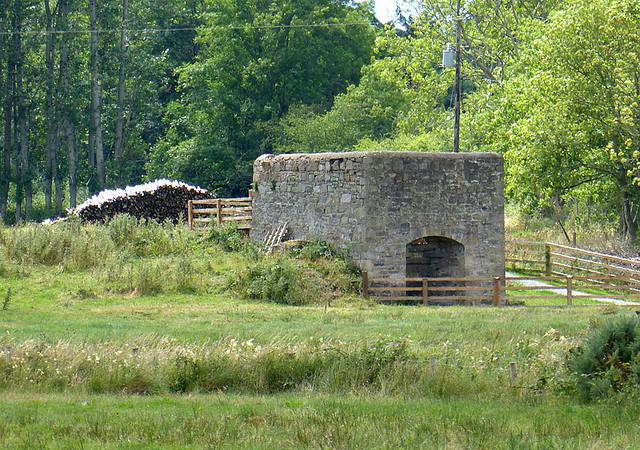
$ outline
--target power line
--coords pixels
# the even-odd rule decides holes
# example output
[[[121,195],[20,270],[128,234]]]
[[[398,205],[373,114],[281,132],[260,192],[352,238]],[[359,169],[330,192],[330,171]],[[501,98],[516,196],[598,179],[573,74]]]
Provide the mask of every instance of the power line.
[[[128,33],[162,33],[173,32],[196,31],[219,31],[249,29],[273,29],[296,28],[322,28],[346,26],[372,26],[371,22],[349,22],[345,23],[298,24],[280,25],[240,25],[209,27],[162,28],[128,29],[102,29],[94,30],[88,29],[76,30],[53,30],[49,32],[45,30],[40,30],[8,31],[0,32],[0,36],[27,35],[45,35],[50,34],[54,35],[71,34],[88,34],[96,31],[100,34],[120,33],[124,31]]]

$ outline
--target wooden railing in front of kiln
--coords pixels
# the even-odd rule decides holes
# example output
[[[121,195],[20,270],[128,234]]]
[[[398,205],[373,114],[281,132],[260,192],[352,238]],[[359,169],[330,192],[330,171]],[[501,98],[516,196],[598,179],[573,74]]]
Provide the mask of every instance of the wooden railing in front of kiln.
[[[363,272],[363,296],[385,302],[414,302],[426,305],[446,302],[465,304],[490,304],[494,306],[529,300],[556,300],[560,297],[566,298],[566,306],[572,306],[575,299],[640,300],[640,281],[630,277],[616,277],[613,283],[610,277],[592,277],[567,275],[563,276],[521,277],[517,276],[497,277],[405,278],[370,278],[367,272]],[[541,285],[527,286],[526,281],[539,281]]]

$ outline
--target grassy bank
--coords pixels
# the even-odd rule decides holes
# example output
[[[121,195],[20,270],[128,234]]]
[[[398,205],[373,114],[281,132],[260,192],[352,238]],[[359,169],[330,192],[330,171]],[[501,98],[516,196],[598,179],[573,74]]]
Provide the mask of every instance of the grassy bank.
[[[0,230],[0,331],[0,446],[24,448],[173,447],[317,448],[468,447],[525,448],[569,447],[614,448],[638,446],[636,391],[623,391],[599,403],[583,404],[575,395],[575,382],[565,364],[568,353],[582,343],[587,333],[612,317],[635,316],[635,310],[605,305],[568,308],[497,308],[385,306],[366,301],[357,294],[357,274],[341,256],[322,244],[267,258],[232,233],[199,238],[179,225],[140,224],[123,217],[105,227],[69,223],[60,228],[23,227]]]

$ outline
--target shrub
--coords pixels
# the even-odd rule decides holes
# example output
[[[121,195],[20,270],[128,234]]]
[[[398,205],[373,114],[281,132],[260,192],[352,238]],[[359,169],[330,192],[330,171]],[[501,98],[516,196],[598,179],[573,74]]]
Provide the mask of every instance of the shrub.
[[[339,264],[343,270],[350,273],[350,274],[360,276],[361,272],[360,268],[353,262],[347,250],[336,250],[331,244],[324,241],[317,240],[312,242],[305,243],[301,246],[293,250],[294,254],[299,258],[314,262],[322,259],[331,260]]]
[[[628,316],[607,321],[599,328],[593,330],[581,348],[573,349],[568,360],[569,369],[574,374],[576,390],[583,400],[588,401],[600,398],[629,387],[634,387],[640,385],[640,320],[635,316]]]
[[[344,259],[344,255],[338,251],[330,244],[325,241],[315,240],[317,241],[307,242],[292,251],[299,257],[311,261],[315,261],[321,258],[340,259]]]
[[[242,373],[236,369],[236,365],[227,358],[214,355],[203,358],[189,358],[182,356],[176,357],[175,364],[173,368],[169,370],[168,385],[170,391],[180,393],[195,392],[212,392],[225,390],[236,387],[242,382]]]
[[[304,285],[304,279],[301,269],[295,265],[283,259],[276,261],[261,261],[248,267],[237,275],[232,283],[237,292],[243,297],[256,300],[292,305],[302,305],[310,303],[310,298]]]
[[[11,301],[11,288],[8,288],[7,293],[3,301],[2,306],[2,311],[7,311],[9,307],[9,305]]]
[[[292,250],[293,256],[299,260],[308,262],[305,266],[318,277],[318,283],[323,285],[323,291],[332,296],[349,293],[353,294],[361,292],[361,271],[346,252],[337,250],[330,244],[324,241],[312,241]]]
[[[244,238],[235,223],[226,222],[219,226],[213,226],[209,232],[208,239],[212,242],[220,246],[223,251],[230,252],[238,252],[242,250],[246,243]]]
[[[342,354],[333,360],[321,381],[326,387],[335,392],[343,392],[358,391],[362,389],[373,391],[379,390],[384,386],[388,389],[388,384],[399,381],[403,383],[411,382],[407,379],[401,380],[395,378],[395,372],[400,372],[405,375],[411,371],[410,367],[416,368],[420,371],[417,379],[424,377],[421,367],[427,367],[418,363],[416,356],[409,348],[408,342],[403,339],[397,340],[391,340],[385,337],[380,337],[377,341],[350,352]]]

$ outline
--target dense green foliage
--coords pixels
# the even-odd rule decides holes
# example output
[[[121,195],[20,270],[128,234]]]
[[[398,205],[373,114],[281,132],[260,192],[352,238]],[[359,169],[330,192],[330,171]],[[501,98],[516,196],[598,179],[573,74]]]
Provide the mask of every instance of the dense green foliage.
[[[371,16],[363,9],[349,7],[347,1],[319,0],[300,2],[250,0],[241,2],[211,1],[205,19],[205,30],[196,38],[201,50],[195,61],[179,69],[182,100],[173,104],[169,113],[170,127],[165,139],[158,143],[152,153],[147,169],[152,174],[186,179],[204,186],[220,187],[223,194],[245,195],[250,183],[253,160],[261,154],[273,151],[266,131],[293,106],[306,105],[324,109],[331,105],[334,97],[360,78],[360,67],[369,62],[374,34],[368,23]]]
[[[463,3],[462,29],[463,61],[461,147],[462,151],[495,151],[505,156],[507,201],[527,214],[542,214],[559,221],[571,220],[579,227],[599,222],[608,226],[617,222],[619,231],[628,238],[635,237],[638,207],[637,169],[639,145],[637,129],[640,93],[637,57],[640,47],[636,32],[640,14],[636,1],[538,1],[512,2],[477,0]],[[333,108],[325,114],[308,109],[293,109],[281,122],[279,151],[391,150],[450,151],[452,147],[452,72],[439,68],[443,45],[454,37],[450,3],[430,0],[421,2],[423,14],[410,23],[404,33],[388,32],[376,40],[376,59],[364,69],[361,81],[336,98]]]
[[[540,215],[579,227],[597,224],[616,227],[626,238],[635,238],[640,208],[639,173],[640,55],[640,11],[637,0],[527,0],[523,1],[479,0],[463,1],[460,20],[453,19],[451,1],[421,0],[415,17],[398,17],[403,28],[383,27],[371,15],[372,4],[337,0],[309,0],[302,2],[255,0],[229,1],[187,0],[101,3],[96,10],[96,0],[45,0],[41,2],[3,1],[0,18],[0,219],[8,223],[58,213],[101,188],[121,186],[151,178],[169,177],[217,191],[221,195],[245,195],[250,184],[252,160],[262,153],[368,150],[448,151],[452,149],[453,71],[441,68],[442,48],[454,39],[456,23],[461,24],[463,113],[461,123],[461,151],[496,151],[505,156],[507,202],[527,215]]]
[[[583,346],[574,351],[569,360],[569,366],[576,376],[576,388],[583,399],[588,400],[600,399],[611,395],[613,391],[636,390],[640,382],[640,319],[636,316],[614,318],[591,332]]]
[[[370,25],[369,4],[357,5],[345,0],[320,0],[300,2],[249,0],[240,2],[195,0],[100,2],[96,0],[48,0],[33,2],[19,0],[0,3],[0,221],[9,223],[61,213],[69,206],[106,187],[121,187],[152,177],[173,177],[223,193],[245,195],[249,185],[251,163],[260,153],[271,149],[267,139],[270,123],[284,114],[293,105],[309,105],[324,109],[331,105],[335,96],[360,79],[360,68],[370,60],[375,32]]]

